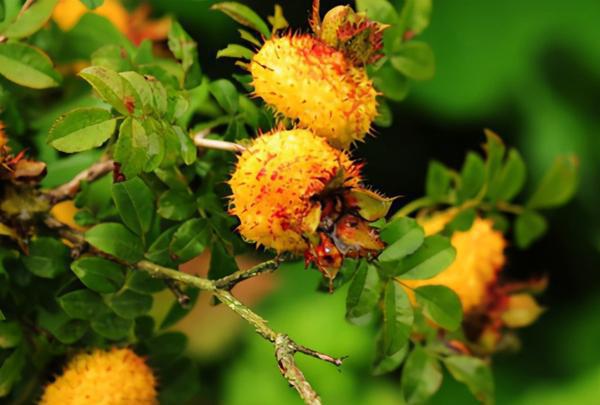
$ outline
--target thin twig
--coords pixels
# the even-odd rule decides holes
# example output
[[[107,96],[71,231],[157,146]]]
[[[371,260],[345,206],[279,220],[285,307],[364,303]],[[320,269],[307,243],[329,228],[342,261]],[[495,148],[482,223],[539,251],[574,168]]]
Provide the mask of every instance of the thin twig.
[[[336,366],[340,367],[347,356],[342,357],[340,358],[336,358],[326,354],[321,353],[307,347],[295,343],[295,349],[296,351],[332,364]]]
[[[81,172],[68,182],[46,193],[47,197],[54,203],[59,202],[74,197],[79,190],[82,181],[86,181],[90,182],[95,180],[112,171],[114,167],[114,162],[111,160],[105,160],[96,163]]]
[[[268,326],[268,322],[234,297],[230,292],[217,286],[215,281],[181,272],[144,260],[136,264],[138,269],[145,271],[154,277],[168,279],[196,287],[203,290],[210,291],[216,298],[250,324],[260,336],[274,344],[277,361],[282,375],[298,392],[306,404],[315,405],[321,404],[320,398],[311,386],[295,363],[294,355],[299,352],[339,366],[343,363],[343,358],[336,358],[305,347],[296,343],[286,335],[275,331]]]
[[[205,138],[206,134],[203,130],[193,136],[193,140],[196,146],[200,148],[213,149],[228,151],[237,153],[241,153],[247,149],[243,146],[236,143],[218,140],[208,139]]]
[[[282,262],[287,259],[283,256],[277,256],[277,257],[259,264],[249,269],[239,270],[231,274],[216,280],[214,282],[217,288],[228,290],[230,290],[238,283],[258,275],[272,272],[279,268]]]
[[[165,282],[170,291],[171,291],[177,300],[180,306],[185,309],[189,308],[191,300],[190,296],[185,293],[175,281],[171,280],[166,280]]]
[[[424,197],[417,199],[410,202],[397,211],[393,216],[393,218],[399,218],[404,217],[409,215],[415,211],[428,206],[433,203],[431,199],[427,197]]]

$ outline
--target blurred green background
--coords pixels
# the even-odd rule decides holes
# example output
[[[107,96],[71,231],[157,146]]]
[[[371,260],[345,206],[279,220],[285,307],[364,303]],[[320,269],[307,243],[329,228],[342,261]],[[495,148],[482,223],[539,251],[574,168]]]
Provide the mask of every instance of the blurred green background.
[[[478,149],[483,140],[483,127],[495,130],[510,144],[520,148],[530,169],[529,178],[535,181],[558,153],[575,152],[581,159],[581,188],[572,203],[550,214],[551,232],[525,253],[509,247],[506,275],[519,279],[547,273],[551,285],[541,301],[549,310],[534,326],[520,332],[524,349],[516,353],[498,355],[494,361],[498,404],[598,404],[600,382],[600,209],[600,0],[467,0],[453,1],[435,0],[432,21],[422,38],[431,44],[436,56],[436,76],[430,82],[414,83],[408,100],[394,105],[394,125],[368,140],[355,154],[367,161],[366,174],[369,182],[387,195],[402,195],[404,202],[422,195],[427,161],[434,158],[458,168],[467,149]],[[329,353],[351,355],[341,371],[312,359],[298,359],[306,374],[328,404],[401,404],[398,374],[373,379],[368,372],[373,353],[373,331],[352,326],[344,321],[344,292],[328,295],[314,292],[320,275],[293,266],[280,272],[277,287],[256,307],[277,329],[288,331],[295,340]],[[300,402],[278,373],[270,345],[254,335],[250,328],[225,326],[206,322],[203,311],[186,324],[198,322],[197,335],[228,335],[210,345],[190,344],[203,362],[204,393],[202,403],[244,404],[292,404]],[[213,78],[227,77],[237,70],[229,60],[215,61],[215,52],[231,42],[239,42],[234,22],[208,8],[216,1],[200,0],[152,0],[156,13],[173,13],[198,41],[202,69]],[[311,0],[279,0],[293,28],[306,31]],[[467,404],[475,402],[465,388],[448,379],[431,404]],[[273,13],[273,2],[265,0],[241,1],[265,16]],[[322,1],[322,10],[347,2]]]

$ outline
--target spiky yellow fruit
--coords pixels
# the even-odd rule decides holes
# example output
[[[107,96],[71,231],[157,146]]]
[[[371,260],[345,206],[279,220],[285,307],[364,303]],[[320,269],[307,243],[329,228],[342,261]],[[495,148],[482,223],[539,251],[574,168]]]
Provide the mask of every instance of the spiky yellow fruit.
[[[506,246],[506,241],[502,233],[493,229],[493,222],[488,219],[477,218],[469,230],[462,232],[454,232],[450,241],[456,250],[456,258],[452,265],[436,276],[427,280],[407,280],[402,282],[414,288],[426,285],[444,285],[455,291],[461,300],[463,310],[467,313],[476,309],[482,309],[487,303],[489,289],[497,279],[498,272],[502,269],[505,262],[504,250]],[[449,211],[424,220],[422,224],[427,235],[441,231],[444,227],[455,215],[455,211]]]
[[[53,19],[61,29],[67,31],[74,27],[82,16],[87,12],[92,12],[107,18],[122,32],[128,32],[129,14],[119,0],[104,0],[102,5],[91,11],[79,0],[59,0],[52,14]]]
[[[84,353],[77,355],[68,363],[61,376],[46,387],[40,403],[42,405],[82,405],[92,404],[115,405],[146,405],[157,404],[156,381],[151,369],[147,365],[142,358],[129,349],[122,349],[114,348],[108,351],[96,350],[90,353]]]
[[[249,66],[256,95],[260,97],[278,113],[295,121],[299,127],[309,129],[315,134],[325,138],[334,146],[340,148],[348,148],[354,141],[361,141],[370,130],[371,124],[377,113],[376,91],[364,68],[355,66],[344,53],[329,46],[319,39],[310,35],[288,35],[269,39],[255,55]]]
[[[304,129],[295,129],[287,131],[277,131],[260,136],[241,155],[229,183],[232,191],[230,212],[240,219],[239,233],[247,240],[274,249],[278,252],[303,253],[308,247],[305,236],[315,234],[320,218],[321,211],[320,202],[313,199],[330,187],[356,187],[360,184],[359,167],[354,165],[345,153],[330,146],[325,140]]]

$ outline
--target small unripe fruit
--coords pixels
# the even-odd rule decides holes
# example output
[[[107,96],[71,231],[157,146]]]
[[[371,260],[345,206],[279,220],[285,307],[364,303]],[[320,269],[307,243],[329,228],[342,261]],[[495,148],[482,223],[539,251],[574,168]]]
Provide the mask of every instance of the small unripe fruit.
[[[315,134],[328,140],[330,144],[338,148],[347,148],[356,141],[362,141],[370,130],[372,122],[377,114],[376,91],[364,68],[355,66],[345,53],[328,45],[323,41],[311,35],[286,35],[269,39],[255,55],[249,66],[256,95],[260,97],[279,114],[295,121],[298,127],[309,129]]]
[[[92,404],[115,405],[152,405],[157,404],[156,380],[152,372],[143,359],[129,349],[122,349],[114,348],[108,351],[96,350],[90,353],[83,353],[77,355],[69,361],[62,374],[53,382],[46,387],[39,405],[82,405]]]

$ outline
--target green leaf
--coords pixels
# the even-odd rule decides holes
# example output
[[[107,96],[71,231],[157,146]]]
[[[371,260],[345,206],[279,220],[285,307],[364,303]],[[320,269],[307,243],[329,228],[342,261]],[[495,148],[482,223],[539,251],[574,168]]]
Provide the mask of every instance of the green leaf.
[[[238,29],[241,38],[251,43],[252,44],[257,47],[261,47],[262,45],[260,41],[251,33],[243,29]]]
[[[129,319],[134,319],[148,313],[152,307],[153,299],[151,295],[145,294],[126,289],[114,295],[109,298],[108,304],[113,311],[122,318]]]
[[[104,0],[80,0],[88,9],[92,10],[97,8],[101,6],[104,2]]]
[[[124,226],[118,223],[104,223],[95,226],[85,233],[85,240],[93,246],[98,249],[117,258],[129,263],[135,263],[142,259],[144,252],[141,240]]]
[[[501,201],[509,201],[519,193],[524,185],[526,178],[526,167],[520,155],[517,150],[511,149],[508,154],[505,164],[494,182],[490,185],[490,189],[488,193],[492,201],[500,200]]]
[[[431,199],[436,202],[444,201],[447,197],[450,191],[452,177],[449,169],[441,163],[437,161],[431,161],[428,168],[426,180],[426,195]]]
[[[383,128],[388,128],[392,126],[393,120],[393,113],[389,105],[384,97],[378,96],[377,99],[377,115],[375,116],[374,123],[376,125]]]
[[[0,35],[6,27],[17,17],[21,9],[22,4],[20,0],[4,0],[0,2]]]
[[[180,147],[181,157],[185,165],[190,165],[197,160],[198,150],[191,137],[178,126],[173,126],[172,128],[177,137],[179,141]]]
[[[153,99],[153,109],[159,116],[163,115],[167,112],[168,106],[167,92],[165,87],[160,80],[157,79],[152,76],[146,76],[147,83],[152,91]]]
[[[187,191],[172,190],[168,190],[162,194],[158,201],[158,214],[164,218],[177,221],[181,221],[190,218],[197,209],[195,197]]]
[[[168,122],[172,122],[182,117],[187,111],[190,106],[188,92],[177,91],[170,88],[167,91],[168,107],[165,118]],[[184,131],[177,126],[173,126],[173,129],[178,128],[181,133]]]
[[[23,13],[19,13],[17,17],[1,34],[10,39],[19,39],[29,36],[39,30],[49,19],[58,0],[37,0],[27,9]]]
[[[493,184],[496,180],[497,176],[499,176],[501,170],[506,148],[501,138],[496,133],[486,128],[484,131],[486,138],[486,142],[484,145],[484,149],[486,152],[487,159],[486,164],[486,178],[488,185]],[[489,188],[488,193],[489,195]]]
[[[154,335],[155,327],[155,322],[153,316],[142,316],[135,319],[134,333],[138,341],[142,341],[150,339]]]
[[[437,359],[425,351],[420,345],[416,345],[409,355],[403,368],[401,384],[403,396],[407,404],[423,404],[440,388],[443,377],[439,363]]]
[[[288,21],[285,18],[282,7],[278,4],[276,4],[274,10],[274,15],[267,18],[272,27],[273,32],[275,32],[287,28],[289,25]]]
[[[64,311],[60,310],[56,312],[47,312],[44,308],[40,308],[37,324],[42,328],[47,330],[59,341],[64,344],[70,345],[81,339],[88,329],[88,324],[86,321],[71,319]]]
[[[46,278],[54,278],[68,270],[70,258],[69,253],[69,249],[58,240],[50,237],[40,237],[33,240],[29,247],[29,255],[22,258],[23,263],[30,272],[39,277]]]
[[[132,55],[133,63],[137,65],[151,64],[155,62],[155,59],[153,51],[153,44],[152,40],[148,39],[144,39],[139,45]]]
[[[421,307],[425,316],[429,319],[445,329],[452,331],[456,330],[460,325],[462,321],[462,307],[461,302],[457,294],[452,290],[447,287],[440,285],[429,285],[414,289],[417,301]]]
[[[552,166],[546,173],[535,191],[529,199],[526,205],[529,208],[533,209],[557,207],[564,204],[570,200],[576,191],[578,183],[578,169],[579,163],[575,156],[572,155],[568,156],[560,156],[556,158]]]
[[[231,115],[235,114],[238,110],[239,106],[239,96],[237,91],[235,87],[229,80],[224,79],[220,79],[210,83],[209,87],[210,93],[214,96],[218,103],[227,113]]]
[[[266,23],[250,8],[242,4],[235,2],[223,2],[212,5],[211,9],[220,11],[226,14],[237,22],[241,24],[257,31],[266,38],[270,38],[271,33]]]
[[[172,126],[167,124],[163,122],[160,135],[163,136],[165,144],[165,155],[162,162],[160,166],[162,168],[173,168],[173,170],[178,163],[181,153],[181,143],[179,137],[175,132]],[[181,184],[182,180],[181,180],[176,181]],[[173,187],[169,184],[166,184],[170,187]],[[182,176],[179,173],[178,176]]]
[[[408,343],[413,321],[413,310],[408,296],[402,287],[392,281],[387,284],[385,289],[383,307],[383,351],[387,356],[391,356],[404,348]]]
[[[48,136],[47,141],[53,147],[62,152],[70,153],[83,151],[101,146],[107,140],[111,137],[115,130],[117,120],[113,118],[109,111],[98,108],[79,108],[61,116],[57,119],[51,128]]]
[[[121,164],[121,172],[128,178],[132,178],[139,174],[144,168],[149,159],[148,150],[150,141],[142,124],[136,119],[126,118],[121,125],[117,142],[115,146],[114,155],[115,160]]]
[[[460,175],[460,183],[457,191],[458,201],[462,202],[475,197],[479,193],[485,182],[485,164],[479,155],[473,152],[469,152],[462,167]]]
[[[157,82],[163,83],[167,87],[175,89],[180,89],[185,79],[183,69],[180,64],[173,62],[167,62],[164,60],[161,61],[138,66],[137,71],[144,76]]]
[[[120,340],[124,339],[128,336],[133,325],[133,320],[122,318],[112,313],[108,313],[91,320],[91,328],[101,336],[111,340]]]
[[[164,266],[168,266],[174,263],[170,255],[169,246],[174,235],[178,228],[178,226],[173,226],[162,233],[152,244],[146,253],[146,258],[151,261]],[[160,201],[159,204],[160,207]]]
[[[200,289],[189,287],[183,291],[190,299],[189,304],[185,307],[180,304],[177,300],[174,301],[171,307],[167,313],[160,326],[161,329],[169,328],[174,325],[186,316],[193,308],[196,302],[199,295]]]
[[[388,98],[394,101],[401,101],[405,99],[408,94],[409,86],[409,82],[407,77],[396,70],[389,61],[388,61],[372,74],[373,82],[376,88],[384,94]]]
[[[79,259],[71,264],[71,270],[87,288],[99,293],[112,293],[118,291],[122,286],[125,280],[124,271],[124,267],[112,261],[98,257],[87,256]]]
[[[376,342],[376,352],[374,361],[372,367],[372,373],[374,376],[378,376],[392,372],[400,366],[405,358],[409,348],[409,344],[405,345],[402,349],[390,356],[386,355],[384,351],[384,345],[382,335],[380,334]]]
[[[477,399],[486,404],[490,404],[494,402],[494,385],[492,373],[489,365],[479,358],[466,356],[449,356],[442,360],[450,373],[456,380],[465,384]]]
[[[450,232],[461,231],[466,231],[470,229],[477,216],[477,211],[473,208],[469,209],[464,209],[458,212],[450,222],[446,225],[445,230]]]
[[[453,262],[457,252],[451,244],[449,239],[440,235],[434,235],[425,238],[423,245],[411,255],[403,259],[397,267],[395,275],[400,275],[402,279],[428,279],[433,277],[448,267]]]
[[[154,171],[160,167],[164,160],[166,153],[166,144],[165,139],[166,137],[161,123],[157,120],[151,117],[147,117],[142,122],[147,138],[148,146],[146,153],[146,163],[144,166],[143,171],[148,172]]]
[[[218,51],[216,57],[218,58],[227,57],[231,58],[251,60],[254,56],[254,52],[246,47],[236,44],[228,44],[227,47]]]
[[[412,79],[417,80],[429,80],[434,76],[435,70],[435,61],[433,52],[431,48],[427,43],[419,41],[411,41],[402,45],[399,51],[390,58],[390,62],[394,69]]]
[[[39,49],[19,42],[11,42],[9,43],[0,43],[0,74],[13,82],[23,86],[35,89],[44,89],[58,86],[61,81],[60,74],[54,70],[52,62],[48,56]]]
[[[131,115],[135,110],[135,93],[129,82],[122,77],[116,72],[107,68],[99,66],[90,66],[80,71],[79,75],[91,85],[102,99],[111,105],[119,112],[124,115]]]
[[[516,243],[519,248],[526,249],[534,242],[546,233],[548,226],[546,219],[537,212],[528,210],[517,216],[514,226],[514,234]]]
[[[177,332],[168,332],[154,337],[146,342],[150,353],[151,362],[163,365],[165,363],[170,363],[178,357],[182,355],[187,345],[187,337],[183,333]]]
[[[510,223],[506,215],[495,212],[491,212],[493,213],[488,213],[485,217],[493,221],[493,229],[497,230],[503,233],[507,233],[510,228]]]
[[[425,237],[424,230],[414,219],[405,217],[395,219],[384,226],[381,231],[380,235],[383,241],[389,244],[379,256],[378,259],[381,262],[391,262],[399,260],[412,253],[422,245]]]
[[[187,33],[177,21],[172,21],[170,30],[168,36],[168,47],[176,58],[180,60],[184,71],[186,71],[191,67],[195,60],[197,54],[196,51],[197,43]]]
[[[154,94],[150,84],[151,79],[147,78],[136,72],[130,71],[120,72],[119,74],[129,85],[133,91],[134,101],[135,115],[158,113],[155,109]]]
[[[180,263],[185,262],[199,255],[206,247],[210,242],[211,235],[210,226],[206,219],[196,218],[185,222],[177,229],[169,246],[171,257],[175,258]]]
[[[211,248],[211,257],[208,275],[208,279],[217,279],[231,274],[239,270],[235,257],[227,251],[224,245],[220,240],[217,239],[213,241]]]
[[[415,35],[420,34],[429,25],[432,6],[432,0],[407,0],[403,3],[399,23],[402,28],[403,32],[409,32]]]
[[[22,330],[17,322],[0,322],[0,349],[8,349],[16,347],[21,341],[23,336]]]
[[[371,20],[387,24],[395,24],[398,19],[398,14],[390,2],[386,0],[356,0],[356,10],[360,12],[366,12],[367,15]]]
[[[131,290],[143,294],[152,294],[164,290],[166,286],[164,280],[159,278],[155,278],[150,275],[146,272],[139,270],[131,270],[127,277],[126,283],[126,287]]]
[[[354,277],[349,287],[346,302],[346,319],[350,322],[358,325],[365,324],[371,321],[373,312],[379,300],[382,290],[382,284],[376,267],[372,264],[367,264],[365,260],[361,261]]]
[[[5,321],[6,319],[6,318],[3,312],[2,311],[1,309],[0,311],[0,321]]]
[[[4,359],[1,367],[0,365],[0,398],[7,396],[10,392],[14,384],[16,384],[21,378],[21,374],[26,362],[25,350],[20,346]]]
[[[58,301],[61,307],[69,317],[76,319],[89,320],[109,312],[100,295],[87,289],[82,289],[80,290],[73,291],[59,297]]]
[[[128,228],[138,235],[142,236],[147,233],[151,226],[154,216],[154,197],[152,192],[148,186],[138,176],[130,180],[112,184],[112,196],[116,206],[123,221]]]
[[[210,226],[207,220],[202,218],[195,218],[187,221],[180,226],[175,233],[170,244],[170,250],[171,254],[179,263],[188,261],[197,256],[205,249],[210,242],[211,235]]]

